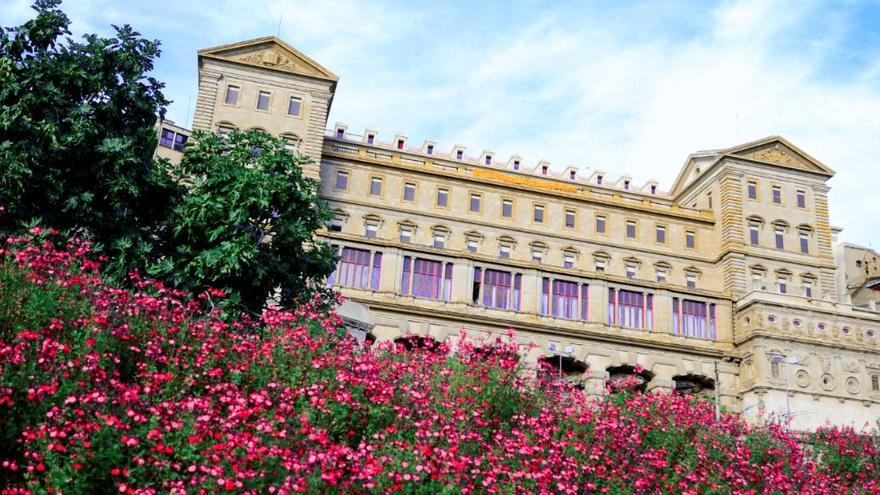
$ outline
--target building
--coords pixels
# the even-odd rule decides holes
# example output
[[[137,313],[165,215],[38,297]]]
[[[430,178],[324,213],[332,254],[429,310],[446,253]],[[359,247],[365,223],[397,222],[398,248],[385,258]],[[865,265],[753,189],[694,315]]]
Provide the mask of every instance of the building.
[[[443,149],[436,142],[411,143],[403,133],[386,138],[371,128],[357,135],[341,123],[327,128],[327,119],[338,77],[275,36],[201,50],[198,55],[199,91],[193,128],[223,134],[232,129],[259,128],[288,140],[290,148],[316,159],[308,173],[322,178],[322,193],[337,215],[323,236],[339,249],[340,261],[330,283],[338,287],[373,338],[417,345],[428,339],[456,341],[464,328],[472,335],[504,335],[511,326],[522,343],[537,343],[520,358],[529,365],[550,359],[589,394],[602,394],[605,377],[633,376],[652,392],[717,393],[723,405],[752,419],[771,413],[790,416],[796,428],[812,429],[828,421],[859,426],[880,419],[880,314],[849,291],[852,250],[834,251],[835,235],[829,222],[827,182],[835,172],[788,141],[775,136],[726,149],[698,152],[689,156],[671,188],[571,167],[558,172],[545,162],[529,164],[516,155],[504,160],[488,150],[471,154],[462,146]]]

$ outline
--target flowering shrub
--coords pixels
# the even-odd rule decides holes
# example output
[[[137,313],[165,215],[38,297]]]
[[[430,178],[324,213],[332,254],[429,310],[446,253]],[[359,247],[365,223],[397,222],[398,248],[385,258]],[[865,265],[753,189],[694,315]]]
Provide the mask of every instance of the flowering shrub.
[[[337,315],[317,310],[322,301],[314,301],[293,312],[267,312],[260,318],[229,322],[211,308],[222,294],[211,290],[194,301],[151,281],[135,279],[137,289],[129,292],[105,284],[89,254],[89,244],[73,241],[63,250],[55,250],[34,231],[33,236],[7,239],[0,255],[0,489],[4,493],[312,493],[749,493],[880,493],[877,470],[878,443],[849,430],[825,429],[803,442],[779,426],[751,430],[736,416],[726,415],[716,424],[711,404],[682,395],[610,394],[608,399],[589,403],[573,386],[531,380],[516,359],[518,348],[506,339],[484,344],[465,339],[452,352],[448,345],[415,339],[408,345],[384,343],[364,348],[343,333]]]

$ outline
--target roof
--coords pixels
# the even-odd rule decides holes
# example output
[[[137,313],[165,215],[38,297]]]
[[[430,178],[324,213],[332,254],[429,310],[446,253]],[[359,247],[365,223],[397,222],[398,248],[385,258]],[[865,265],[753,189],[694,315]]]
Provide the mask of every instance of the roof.
[[[208,58],[252,66],[334,82],[338,82],[338,76],[276,36],[268,36],[204,49],[198,51],[199,58]]]

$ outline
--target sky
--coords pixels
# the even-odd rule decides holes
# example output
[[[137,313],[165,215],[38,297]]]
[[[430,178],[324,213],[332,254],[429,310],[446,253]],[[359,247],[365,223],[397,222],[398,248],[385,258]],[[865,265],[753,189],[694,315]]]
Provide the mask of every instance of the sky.
[[[474,156],[488,148],[503,162],[512,154],[520,155],[527,166],[546,158],[557,171],[573,163],[586,173],[602,169],[610,179],[627,173],[639,186],[650,179],[660,180],[660,189],[669,188],[690,152],[727,147],[772,135],[781,135],[838,172],[830,184],[831,225],[844,228],[839,239],[880,249],[880,202],[876,193],[880,154],[880,1],[683,1],[631,2],[609,1],[463,1],[429,2],[370,0],[155,0],[149,1],[67,0],[62,6],[72,20],[72,33],[112,33],[111,25],[128,23],[148,38],[161,40],[164,49],[153,74],[167,85],[165,95],[173,101],[167,117],[188,126],[197,92],[196,51],[201,48],[276,34],[338,75],[340,80],[327,125],[344,121],[355,134],[373,127],[385,141],[402,132],[415,145],[432,138],[442,151],[460,143]],[[29,0],[0,0],[0,25],[15,25],[31,17]]]

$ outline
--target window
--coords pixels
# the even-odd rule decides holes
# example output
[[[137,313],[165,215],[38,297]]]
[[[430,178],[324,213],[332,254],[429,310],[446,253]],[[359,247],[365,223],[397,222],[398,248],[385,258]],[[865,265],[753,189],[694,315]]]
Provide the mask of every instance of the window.
[[[564,268],[574,268],[576,261],[576,253],[572,251],[565,251],[563,254],[563,264]]]
[[[653,194],[651,195],[656,194],[657,190],[657,186],[652,184],[650,187],[650,193]]]
[[[856,262],[855,263],[857,268],[861,268],[862,264],[862,260],[856,260]]]
[[[473,289],[473,302],[476,304],[481,302],[486,307],[502,309],[512,309],[516,311],[520,310],[520,303],[522,279],[522,274],[492,269],[482,269],[477,266],[474,270]]]
[[[635,278],[637,273],[637,269],[636,265],[632,264],[627,264],[625,268],[626,272],[626,276],[631,279]]]
[[[383,182],[382,178],[372,177],[370,185],[370,195],[379,196],[382,194],[382,182]]]
[[[597,185],[602,185],[603,181],[603,176],[601,175],[597,175],[596,177],[596,181]]]
[[[748,197],[748,198],[752,200],[756,200],[757,198],[757,183],[752,181],[749,181],[747,185]]]
[[[542,284],[541,315],[574,320],[575,319],[586,320],[588,315],[588,285],[571,281],[555,280],[544,276]]]
[[[446,207],[448,203],[448,197],[449,193],[447,189],[443,188],[439,188],[437,194],[437,200],[436,204],[440,207]]]
[[[780,186],[773,186],[772,189],[772,202],[775,204],[781,204],[782,202],[782,191]]]
[[[511,245],[507,243],[503,243],[499,245],[499,257],[503,259],[505,259],[510,258],[511,250]]]
[[[413,227],[410,225],[401,225],[399,228],[399,236],[400,242],[405,243],[411,243],[413,235]]]
[[[257,110],[266,111],[269,109],[270,93],[266,91],[259,91],[258,95],[256,107]]]
[[[872,375],[871,378],[871,390],[876,392],[880,390],[880,375]]]
[[[336,129],[336,139],[344,139],[346,130],[346,129],[341,127]]]
[[[686,234],[686,248],[694,249],[695,245],[695,239],[696,235],[694,231],[687,231]]]
[[[808,254],[809,252],[809,236],[807,232],[802,232],[799,234],[800,248],[801,253]]]
[[[170,148],[173,146],[175,133],[174,131],[169,129],[163,128],[161,132],[159,143],[162,146]]]
[[[657,226],[656,229],[656,242],[661,244],[665,244],[666,242],[666,227],[664,226]]]
[[[478,249],[479,243],[478,239],[472,237],[467,239],[466,244],[467,242],[467,250],[474,253],[478,252]]]
[[[228,85],[226,91],[225,100],[225,104],[230,105],[238,105],[238,101],[239,97],[240,89],[238,86]]]
[[[663,267],[658,267],[656,270],[656,281],[659,282],[665,282],[667,279],[667,269]]]
[[[348,186],[348,179],[349,175],[348,172],[342,171],[337,171],[335,187],[336,190],[347,190]]]
[[[541,170],[542,175],[547,175],[549,167],[546,165],[542,165]]]
[[[481,196],[478,194],[471,194],[470,199],[470,212],[480,212],[481,208]]]
[[[503,199],[502,201],[501,216],[504,218],[512,218],[513,201],[509,199]]]
[[[750,224],[749,227],[750,241],[751,245],[759,245],[759,235],[760,231],[759,230],[760,226],[757,224]]]
[[[544,206],[540,205],[535,205],[534,208],[534,222],[537,223],[543,223],[544,221]]]
[[[803,293],[804,297],[812,298],[813,294],[813,284],[812,280],[803,280]]]
[[[631,239],[636,237],[636,221],[631,220],[626,222],[626,237]]]
[[[283,135],[281,137],[283,141],[285,150],[296,153],[299,152],[299,148],[301,144],[301,140],[297,136],[291,135]]]
[[[330,231],[335,232],[341,232],[344,222],[344,218],[339,216],[335,216],[331,219],[330,226]]]
[[[338,263],[336,271],[332,273],[328,280],[329,284],[333,285],[334,281],[343,287],[378,290],[381,270],[382,252],[372,253],[368,250],[349,248],[342,249],[342,254]],[[370,261],[372,257],[372,267]]]
[[[594,259],[594,270],[598,272],[604,272],[607,264],[607,260],[604,258],[598,258]]]
[[[771,377],[775,379],[779,379],[780,377],[780,372],[779,361],[775,360],[771,355]]]
[[[448,232],[444,229],[436,228],[433,233],[433,241],[432,246],[435,248],[441,248],[439,249],[445,248],[445,244],[448,236]]]
[[[426,153],[429,155],[433,155],[434,149],[434,145],[432,144],[428,144],[426,148]]]
[[[375,140],[375,135],[373,134],[368,134],[367,137],[367,144],[371,144],[370,145],[374,144]]]
[[[414,201],[415,197],[416,188],[416,184],[412,183],[405,183],[404,188],[403,201]]]
[[[518,171],[520,168],[520,160],[514,160],[513,165],[513,170]]]
[[[707,192],[706,196],[708,209],[712,209],[713,207],[712,196],[711,192]]]
[[[624,188],[625,190],[629,190],[630,186],[630,180],[624,180]]]
[[[398,139],[397,142],[397,149],[402,150],[404,149],[405,142],[406,141],[402,139]]]
[[[401,283],[401,294],[430,299],[450,301],[452,293],[453,263],[404,256]]]
[[[569,176],[570,180],[575,180],[576,178],[576,171],[572,170],[569,172]]]
[[[787,292],[787,278],[781,276],[777,278],[778,289],[780,294],[786,294]]]
[[[575,222],[576,212],[573,210],[565,210],[565,228],[575,228]]]
[[[301,115],[302,104],[302,100],[297,97],[290,97],[288,104],[287,112],[289,116],[298,117]]]
[[[236,129],[230,125],[220,124],[217,132],[220,138],[225,141],[228,139],[229,134]]]
[[[801,190],[796,191],[796,195],[797,207],[800,208],[805,208],[805,201],[806,203],[805,196],[805,191]]]
[[[693,274],[689,274],[687,275],[686,276],[686,287],[690,289],[695,289],[697,285],[696,277],[697,276]]]
[[[606,231],[606,217],[601,215],[600,215],[596,217],[596,232],[599,233],[603,233],[603,235]]]
[[[775,245],[777,249],[784,249],[784,231],[783,227],[777,227],[774,229],[775,235]]]
[[[181,133],[176,133],[174,140],[173,149],[177,151],[184,151],[186,144],[188,140],[188,136]]]
[[[492,156],[490,155],[486,155],[485,158],[485,165],[491,165],[492,161]]]
[[[673,334],[689,337],[708,339],[716,339],[715,304],[678,298],[673,298]]]
[[[370,238],[374,238],[378,236],[378,231],[380,224],[380,220],[372,218],[365,219],[365,236]]]
[[[640,329],[653,329],[653,295],[629,290],[609,288],[609,300],[608,325]]]
[[[463,150],[457,150],[456,153],[456,159],[461,160],[463,159]]]
[[[545,248],[541,246],[533,246],[531,249],[532,260],[538,263],[542,263],[545,250]]]

